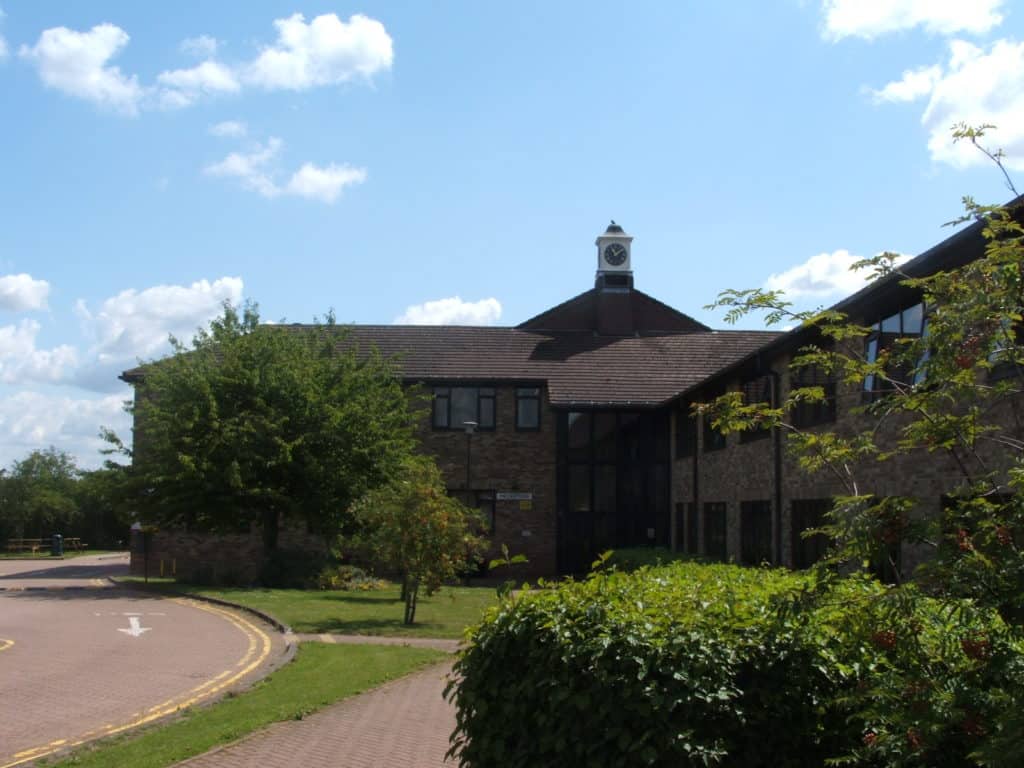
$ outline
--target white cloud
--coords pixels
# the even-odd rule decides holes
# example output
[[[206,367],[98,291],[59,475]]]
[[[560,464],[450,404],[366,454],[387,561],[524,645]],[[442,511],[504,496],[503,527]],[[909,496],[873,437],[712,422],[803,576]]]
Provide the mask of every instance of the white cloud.
[[[210,134],[219,137],[238,138],[246,136],[248,131],[246,123],[239,121],[225,121],[212,125],[208,129]]]
[[[161,86],[159,94],[160,104],[165,108],[180,108],[190,106],[204,96],[228,93],[237,93],[241,87],[233,72],[224,65],[212,60],[207,60],[191,68],[161,72],[156,79]]]
[[[0,276],[0,310],[14,311],[39,310],[46,308],[50,286],[47,281],[34,279],[28,273]]]
[[[204,167],[204,173],[213,176],[235,178],[241,181],[244,187],[255,190],[265,197],[277,197],[280,191],[266,168],[280,150],[282,143],[280,139],[272,137],[263,145],[257,144],[250,153],[232,152],[222,161]]]
[[[272,137],[264,144],[256,144],[249,153],[237,152],[231,153],[220,162],[206,166],[203,171],[209,175],[239,179],[244,187],[251,189],[268,198],[274,198],[285,195],[317,200],[327,203],[334,203],[344,187],[365,181],[367,174],[364,169],[343,165],[332,164],[322,167],[307,162],[291,175],[290,179],[283,185],[277,182],[271,164],[283,145],[280,139]]]
[[[8,46],[4,37],[0,34],[0,59],[4,59],[9,55],[9,51]]]
[[[218,40],[211,36],[203,34],[197,36],[184,39],[179,46],[179,50],[183,53],[199,59],[211,59],[216,55],[219,45]]]
[[[358,77],[369,78],[380,71],[390,69],[393,58],[392,40],[382,23],[360,14],[353,15],[346,24],[334,13],[317,16],[308,25],[300,12],[286,18],[273,21],[278,31],[278,39],[274,45],[264,48],[256,60],[246,67],[244,78],[249,82],[267,89],[305,90],[312,87],[342,83]]]
[[[31,381],[48,382],[57,382],[65,379],[69,372],[77,363],[77,352],[73,347],[62,345],[49,350],[36,348],[36,339],[40,329],[39,322],[26,319],[15,325],[0,326],[0,381],[7,384]]]
[[[493,325],[500,319],[502,308],[500,302],[493,297],[474,302],[465,302],[457,296],[409,306],[404,313],[395,319],[395,324],[418,325]]]
[[[106,445],[98,435],[101,426],[111,428],[130,443],[131,418],[123,411],[123,401],[132,395],[125,384],[121,394],[97,398],[77,398],[44,394],[39,392],[19,391],[0,399],[0,463],[6,466],[16,460],[23,459],[29,451],[53,445],[73,455],[81,468],[94,468],[100,466],[104,458],[98,451]]]
[[[284,189],[285,193],[309,199],[319,200],[326,203],[333,203],[337,198],[344,187],[364,182],[367,176],[365,169],[342,165],[331,164],[325,167],[320,167],[308,162],[292,175]]]
[[[969,3],[962,0],[824,0],[825,25],[824,34],[827,39],[836,40],[851,36],[871,39],[889,33],[920,27],[929,33],[947,35],[963,32],[981,34],[1000,24],[1003,18],[999,11],[1005,0],[973,0]]]
[[[871,91],[874,103],[895,102],[907,102],[915,100],[930,93],[942,76],[942,69],[938,65],[903,71],[902,79],[889,83],[881,89]]]
[[[109,60],[116,56],[128,43],[129,35],[118,27],[108,23],[95,26],[88,32],[79,32],[63,27],[44,30],[35,45],[30,48],[23,45],[19,52],[20,56],[34,63],[44,84],[67,94],[128,115],[136,115],[144,93],[135,76],[124,76],[118,67],[109,65]]]
[[[942,77],[932,87],[930,99],[921,119],[923,125],[929,133],[928,147],[934,160],[960,168],[990,162],[967,142],[953,143],[949,127],[960,121],[974,126],[986,123],[998,126],[982,141],[987,147],[1003,149],[1007,156],[1005,164],[1014,171],[1024,169],[1024,44],[1008,40],[997,40],[987,50],[960,40],[951,42],[949,62]]]
[[[168,335],[172,334],[185,341],[191,339],[198,327],[203,326],[220,314],[224,302],[238,303],[243,297],[243,280],[237,277],[223,277],[211,282],[204,279],[187,286],[175,285],[160,285],[141,290],[129,289],[103,301],[99,308],[92,311],[82,299],[78,301],[75,308],[86,334],[93,342],[89,356],[101,366],[108,363],[133,365],[136,359],[153,357],[168,350]]]
[[[790,299],[805,297],[847,296],[865,287],[874,272],[870,269],[852,270],[851,266],[862,258],[840,249],[829,253],[825,252],[812,256],[804,262],[784,272],[770,275],[764,285],[765,289],[781,291]],[[911,257],[901,254],[895,263],[902,263]]]

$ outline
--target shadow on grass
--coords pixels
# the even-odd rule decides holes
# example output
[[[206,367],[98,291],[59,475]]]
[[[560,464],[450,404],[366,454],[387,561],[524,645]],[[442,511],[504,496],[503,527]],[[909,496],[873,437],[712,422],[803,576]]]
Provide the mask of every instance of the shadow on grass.
[[[298,632],[316,634],[338,634],[376,636],[385,635],[402,635],[414,630],[418,632],[440,631],[445,629],[445,625],[435,622],[424,622],[418,621],[411,625],[404,625],[400,616],[393,620],[377,619],[355,619],[351,620],[333,619],[325,619],[307,623],[300,623],[292,628]]]

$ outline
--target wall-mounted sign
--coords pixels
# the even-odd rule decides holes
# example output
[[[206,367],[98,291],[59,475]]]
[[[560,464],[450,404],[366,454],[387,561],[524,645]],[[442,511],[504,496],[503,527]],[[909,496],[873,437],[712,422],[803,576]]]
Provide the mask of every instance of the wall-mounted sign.
[[[528,500],[524,500],[519,502],[519,509],[522,511],[527,511],[532,510],[532,501]]]
[[[497,492],[496,497],[498,501],[531,501],[533,498],[533,494],[526,492]]]

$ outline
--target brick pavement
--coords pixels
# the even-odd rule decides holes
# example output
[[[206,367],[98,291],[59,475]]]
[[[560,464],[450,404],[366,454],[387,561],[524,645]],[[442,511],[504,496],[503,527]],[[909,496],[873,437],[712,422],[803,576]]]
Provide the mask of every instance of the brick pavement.
[[[455,723],[454,711],[443,698],[446,677],[451,669],[451,662],[447,661],[333,705],[301,720],[276,723],[234,744],[219,748],[178,764],[179,768],[347,768],[452,768],[457,764],[444,758]]]

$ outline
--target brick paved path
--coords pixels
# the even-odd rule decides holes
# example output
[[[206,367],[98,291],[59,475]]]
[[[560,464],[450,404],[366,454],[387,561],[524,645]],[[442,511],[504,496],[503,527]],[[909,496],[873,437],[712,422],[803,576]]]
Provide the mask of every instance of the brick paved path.
[[[232,745],[217,749],[178,764],[179,768],[350,768],[453,768],[455,764],[444,759],[449,737],[455,726],[454,710],[443,700],[442,694],[451,665],[450,660],[338,703],[298,721],[277,723]]]
[[[430,648],[452,653],[459,649],[460,640],[449,639],[410,637],[376,636],[333,634],[311,634],[301,633],[296,635],[300,642],[322,642],[331,644],[384,645],[393,645]]]

